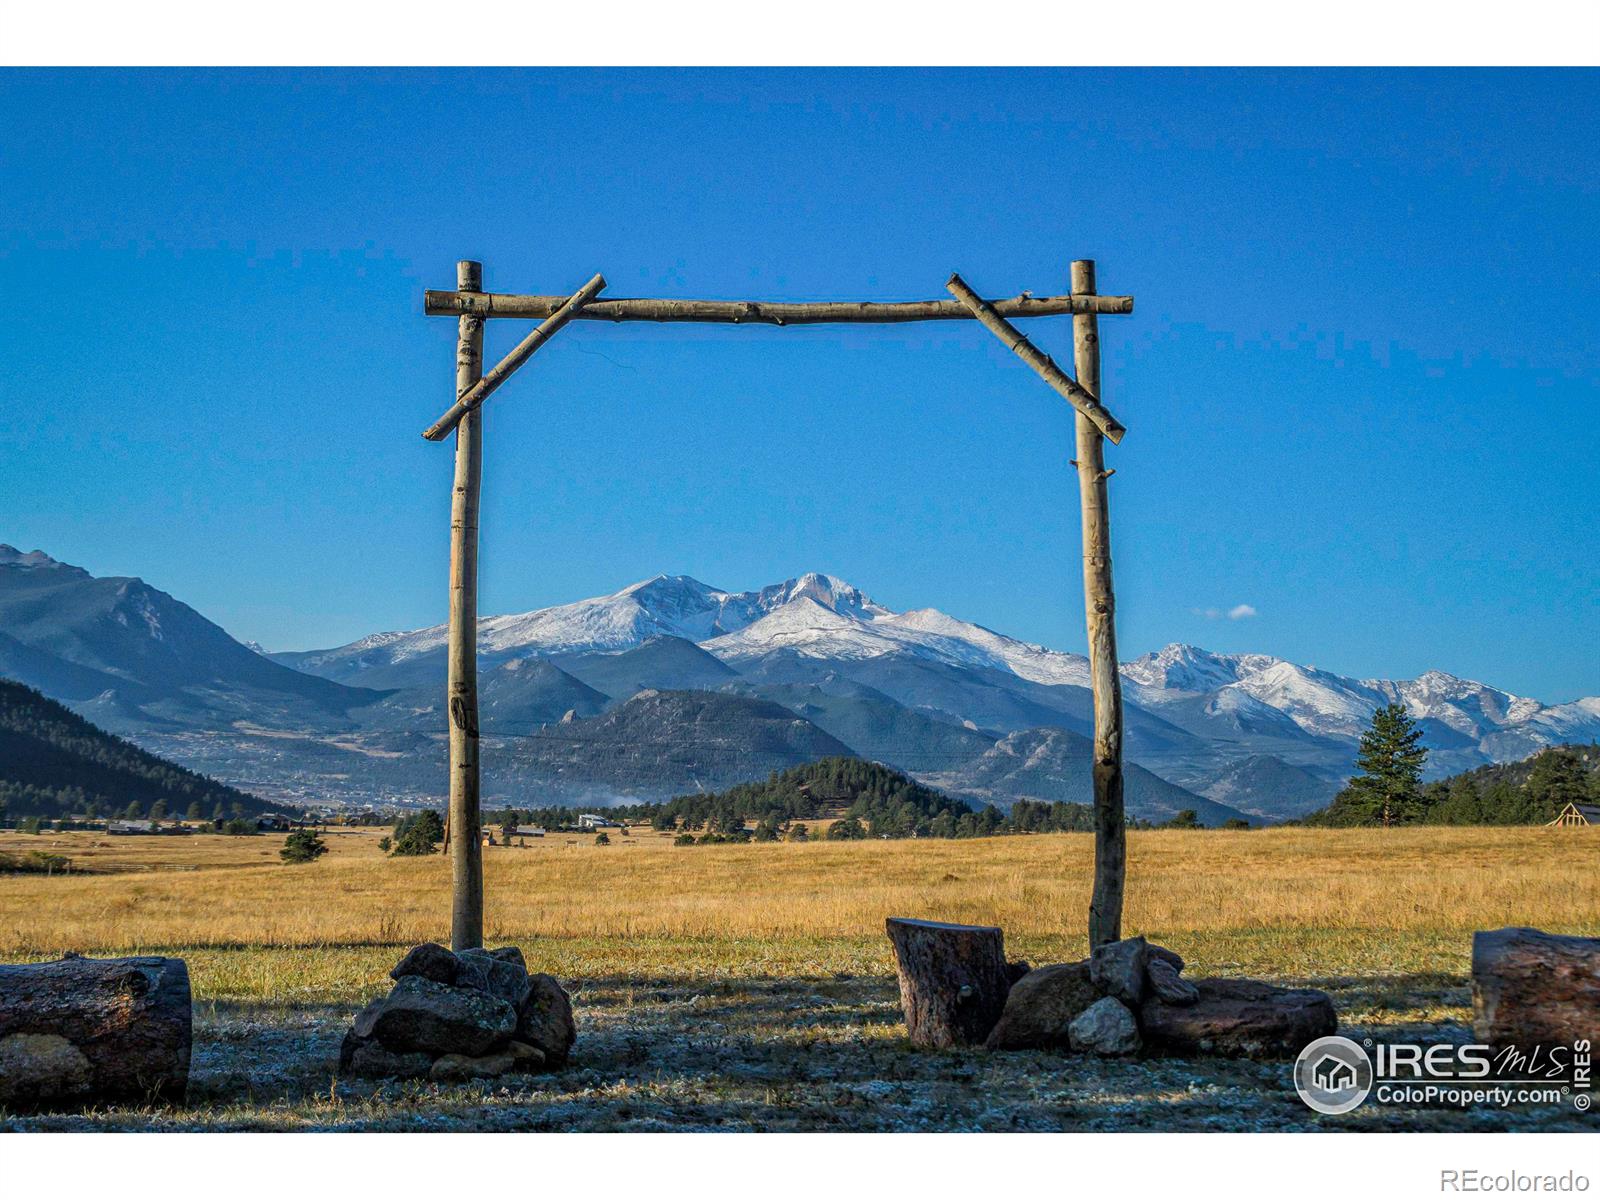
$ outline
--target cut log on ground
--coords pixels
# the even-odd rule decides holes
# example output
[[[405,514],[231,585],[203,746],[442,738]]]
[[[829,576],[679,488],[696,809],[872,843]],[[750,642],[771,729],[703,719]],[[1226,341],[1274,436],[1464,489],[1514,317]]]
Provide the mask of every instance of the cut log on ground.
[[[1549,934],[1533,928],[1511,927],[1474,934],[1472,960],[1472,987],[1475,1036],[1479,1042],[1498,1047],[1516,1047],[1525,1053],[1537,1047],[1570,1046],[1579,1040],[1600,1041],[1600,939]]]
[[[1005,959],[1002,929],[889,917],[885,927],[896,954],[900,992],[908,1032],[912,1044],[926,1049],[982,1044],[1000,1018],[1014,976]]]
[[[1285,989],[1242,978],[1192,979],[1198,996],[1189,1006],[1173,1006],[1151,996],[1140,1008],[1139,1022],[1147,1048],[1174,1055],[1204,1054],[1251,1058],[1292,1057],[1312,1041],[1337,1032],[1337,1016],[1329,995],[1316,989]]]
[[[74,956],[55,962],[0,966],[0,1107],[20,1110],[120,1103],[182,1103],[187,1088],[192,1042],[191,992],[187,964],[181,959],[158,957],[93,959]]]

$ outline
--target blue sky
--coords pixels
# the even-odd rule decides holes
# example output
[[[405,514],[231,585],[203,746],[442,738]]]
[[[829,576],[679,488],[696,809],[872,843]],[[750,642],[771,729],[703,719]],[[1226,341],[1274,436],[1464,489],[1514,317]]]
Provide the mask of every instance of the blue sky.
[[[0,72],[0,539],[110,574],[139,574],[246,638],[297,649],[444,619],[450,451],[418,436],[452,398],[454,322],[421,316],[421,290],[452,285],[457,258],[481,258],[491,290],[559,292],[603,270],[613,295],[898,299],[937,296],[953,268],[986,294],[1065,291],[1070,259],[1097,258],[1102,291],[1136,294],[1136,314],[1102,320],[1106,402],[1131,431],[1109,454],[1123,657],[1176,641],[1272,653],[1346,673],[1405,677],[1435,666],[1554,702],[1600,691],[1600,426],[1596,411],[1600,345],[1600,74],[1576,72],[886,72]],[[492,401],[487,423],[482,604],[488,613],[573,601],[665,570],[740,589],[816,568],[843,576],[893,607],[930,606],[1066,650],[1084,646],[1070,411],[987,333],[971,323],[783,330],[582,324],[571,325]],[[1028,332],[1070,361],[1070,322],[1035,321]],[[488,356],[504,354],[526,326],[493,324]]]

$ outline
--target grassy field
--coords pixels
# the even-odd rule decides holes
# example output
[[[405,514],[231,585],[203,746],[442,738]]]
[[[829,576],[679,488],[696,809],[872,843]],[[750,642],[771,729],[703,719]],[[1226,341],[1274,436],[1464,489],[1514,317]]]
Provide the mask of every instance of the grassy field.
[[[1108,1063],[1041,1055],[913,1054],[903,1040],[883,917],[896,914],[1002,925],[1010,955],[1042,964],[1081,957],[1093,846],[1088,836],[679,847],[645,829],[603,845],[562,835],[485,851],[488,944],[520,944],[533,967],[554,972],[574,991],[582,1032],[574,1068],[483,1108],[494,1089],[359,1084],[330,1078],[338,1032],[407,945],[448,935],[448,865],[443,858],[388,860],[376,846],[383,830],[328,833],[329,855],[305,867],[278,863],[279,837],[116,838],[87,833],[0,836],[0,852],[45,851],[72,859],[74,874],[0,876],[0,958],[159,951],[189,959],[198,1004],[196,1105],[182,1114],[102,1113],[95,1125],[249,1127],[430,1127],[466,1107],[469,1127],[700,1128],[1183,1128],[1318,1127],[1285,1086],[1282,1064],[1220,1064]],[[1247,975],[1332,991],[1347,1028],[1465,1038],[1471,932],[1511,924],[1600,935],[1599,833],[1542,829],[1146,831],[1130,834],[1127,927],[1182,952],[1192,975]],[[864,1098],[846,1103],[829,1073],[863,1071]],[[1475,1127],[1476,1114],[1423,1114],[1424,1128]],[[1558,1128],[1571,1114],[1519,1113],[1500,1122]],[[709,1088],[721,1099],[684,1099],[681,1088]],[[1331,1124],[1372,1122],[1367,1108]]]

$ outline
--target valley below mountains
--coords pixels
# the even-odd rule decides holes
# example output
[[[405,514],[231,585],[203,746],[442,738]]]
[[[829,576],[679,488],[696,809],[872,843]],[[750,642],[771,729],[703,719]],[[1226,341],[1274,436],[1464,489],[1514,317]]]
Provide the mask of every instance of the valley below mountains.
[[[606,803],[720,789],[824,757],[849,754],[884,763],[974,804],[1090,799],[1091,697],[1085,658],[1029,644],[931,609],[894,612],[838,578],[812,573],[754,591],[725,592],[684,576],[658,576],[610,595],[479,621],[484,806]],[[0,546],[0,676],[23,682],[150,751],[260,796],[301,806],[436,803],[446,790],[444,626],[374,634],[341,648],[271,654],[243,645],[181,601],[135,578],[99,578],[43,555]],[[1408,681],[1356,680],[1264,655],[1224,655],[1174,644],[1124,664],[1128,812],[1155,822],[1192,808],[1207,825],[1242,815],[1258,823],[1298,816],[1324,805],[1350,771],[1360,733],[1376,705],[1402,702],[1425,729],[1433,775],[1523,757],[1546,745],[1600,738],[1600,697],[1555,707],[1436,671]]]

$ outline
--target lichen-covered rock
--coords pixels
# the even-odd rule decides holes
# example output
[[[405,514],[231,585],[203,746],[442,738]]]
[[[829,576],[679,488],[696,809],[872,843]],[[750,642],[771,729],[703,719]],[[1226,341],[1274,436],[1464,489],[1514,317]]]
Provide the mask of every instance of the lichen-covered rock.
[[[489,951],[490,955],[495,958],[512,963],[526,971],[526,962],[520,948],[515,946],[508,946]]]
[[[511,1072],[516,1064],[510,1053],[500,1052],[495,1054],[474,1057],[456,1054],[444,1055],[433,1062],[428,1072],[428,1079],[437,1082],[462,1082],[473,1079],[496,1078]]]
[[[1183,1007],[1166,1004],[1152,997],[1145,1002],[1139,1011],[1139,1023],[1146,1046],[1177,1054],[1211,1054],[1234,1057],[1285,1057],[1295,1055],[1310,1042],[1337,1031],[1337,1018],[1329,995],[1314,989],[1285,989],[1246,979],[1200,979],[1192,981],[1198,992],[1196,1003]]]
[[[544,1055],[545,1065],[558,1069],[566,1065],[571,1048],[576,1039],[576,1030],[569,997],[554,978],[546,973],[529,976],[528,993],[518,1013],[515,1029],[515,1040],[536,1048]]]
[[[464,969],[456,981],[456,986],[475,986],[487,991],[519,1010],[526,999],[531,985],[525,967],[521,965],[519,952],[515,961],[480,949],[461,951],[457,956]],[[473,981],[469,985],[466,977],[469,971]]]
[[[451,951],[436,943],[423,943],[411,949],[389,973],[391,978],[397,981],[408,976],[419,976],[443,984],[454,984],[458,968],[458,960]]]
[[[375,1041],[356,1042],[351,1049],[350,1059],[344,1070],[351,1074],[374,1078],[427,1078],[434,1061],[433,1056],[422,1051],[394,1051]]]
[[[1141,1047],[1140,1033],[1134,1015],[1125,1004],[1113,997],[1106,996],[1096,1001],[1071,1022],[1068,1029],[1071,1048],[1081,1052],[1089,1052],[1104,1056],[1121,1056],[1136,1053]]]
[[[1163,1003],[1176,1006],[1190,1006],[1199,999],[1199,991],[1193,984],[1179,976],[1178,971],[1168,959],[1152,956],[1146,964],[1146,978],[1150,992]]]
[[[517,1030],[518,1014],[509,1004],[485,991],[444,985],[419,975],[401,977],[372,1022],[373,1035],[388,1048],[403,1051],[417,1050],[437,1055],[454,1053],[475,1057],[504,1046]]]
[[[1070,1048],[1070,1023],[1101,996],[1090,980],[1088,961],[1035,968],[1016,981],[1008,994],[1000,1019],[984,1043],[991,1050]]]
[[[1149,945],[1141,935],[1097,946],[1092,950],[1090,960],[1090,979],[1102,995],[1113,997],[1136,1008],[1144,998],[1146,983],[1146,968],[1149,958]]]
[[[533,1072],[543,1069],[546,1064],[545,1054],[538,1048],[519,1041],[511,1041],[504,1052],[512,1057],[515,1070],[521,1072]]]

